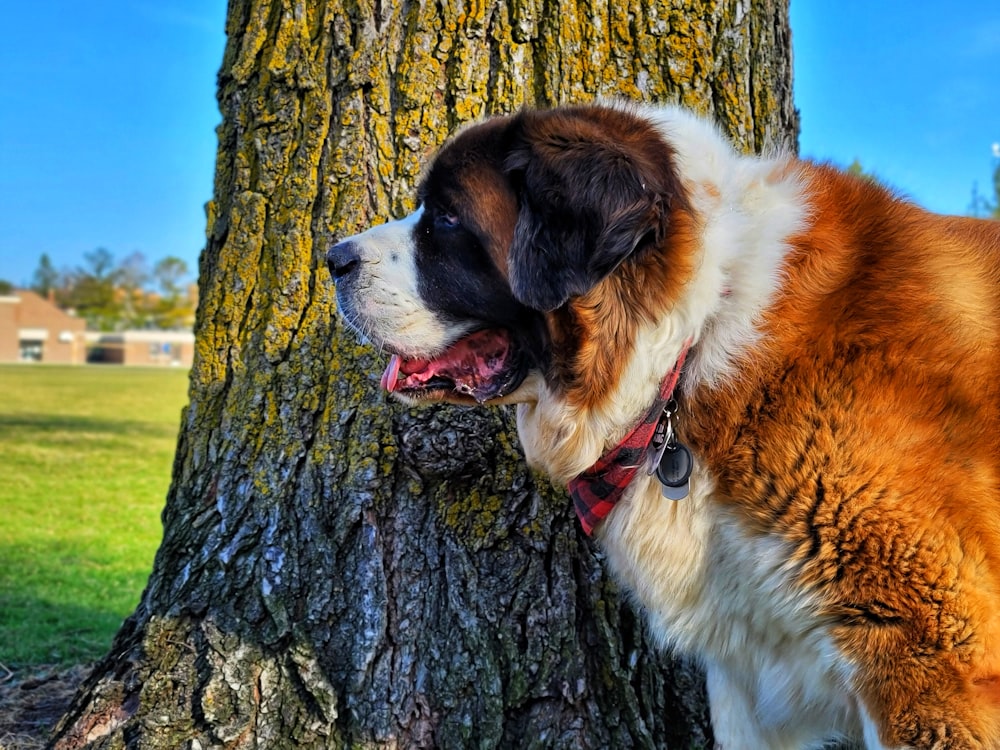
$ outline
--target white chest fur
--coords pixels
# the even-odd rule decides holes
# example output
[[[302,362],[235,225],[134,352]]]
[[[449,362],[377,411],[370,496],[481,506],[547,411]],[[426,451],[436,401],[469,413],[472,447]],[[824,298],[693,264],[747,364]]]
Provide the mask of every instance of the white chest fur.
[[[771,538],[749,534],[731,514],[711,497],[713,481],[699,470],[692,479],[692,495],[678,503],[662,497],[657,482],[643,476],[597,532],[612,569],[630,589],[647,614],[652,631],[663,644],[701,662],[706,667],[714,732],[721,748],[797,748],[820,747],[833,736],[860,737],[862,721],[850,691],[851,668],[835,648],[824,622],[817,618],[811,597],[796,584],[784,543]]]

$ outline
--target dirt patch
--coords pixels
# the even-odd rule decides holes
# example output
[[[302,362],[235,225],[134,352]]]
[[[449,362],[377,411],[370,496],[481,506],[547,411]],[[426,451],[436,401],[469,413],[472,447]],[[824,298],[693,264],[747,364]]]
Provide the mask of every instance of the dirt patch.
[[[54,726],[67,708],[77,688],[90,671],[93,665],[88,664],[71,667],[35,667],[12,671],[0,663],[0,750],[37,750],[44,747]]]

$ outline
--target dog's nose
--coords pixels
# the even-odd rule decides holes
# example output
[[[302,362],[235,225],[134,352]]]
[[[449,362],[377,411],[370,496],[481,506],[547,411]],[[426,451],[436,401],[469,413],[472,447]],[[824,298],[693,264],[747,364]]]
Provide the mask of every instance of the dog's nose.
[[[334,279],[338,280],[348,275],[358,268],[360,264],[360,254],[355,243],[349,240],[334,245],[328,252],[326,258],[329,271]]]

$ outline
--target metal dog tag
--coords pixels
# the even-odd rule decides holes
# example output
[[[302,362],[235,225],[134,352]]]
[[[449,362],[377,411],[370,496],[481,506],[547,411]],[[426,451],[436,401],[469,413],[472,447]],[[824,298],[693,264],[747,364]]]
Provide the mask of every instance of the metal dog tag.
[[[661,489],[664,497],[673,500],[681,500],[688,496],[689,490],[689,481],[693,466],[693,461],[690,451],[682,444],[675,441],[669,441],[665,446],[656,469],[656,474],[662,485]]]

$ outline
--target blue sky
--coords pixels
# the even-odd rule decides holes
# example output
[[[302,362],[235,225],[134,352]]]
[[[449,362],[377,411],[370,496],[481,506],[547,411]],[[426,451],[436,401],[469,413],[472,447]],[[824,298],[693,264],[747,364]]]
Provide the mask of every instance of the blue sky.
[[[83,265],[83,254],[102,246],[121,259],[137,250],[153,261],[171,255],[183,258],[194,272],[204,239],[204,203],[211,198],[216,142],[214,129],[221,119],[215,100],[215,84],[224,46],[225,0],[133,0],[79,2],[72,0],[8,3],[3,11],[8,32],[0,51],[0,279],[18,284],[29,281],[42,253],[48,253],[57,267]]]
[[[0,53],[0,279],[28,283],[42,253],[48,253],[58,268],[80,265],[85,253],[102,246],[120,259],[138,250],[152,262],[170,254],[183,258],[194,271],[204,239],[204,204],[211,196],[216,142],[214,129],[220,119],[215,100],[215,80],[224,44],[225,0],[129,0],[88,2],[52,1],[10,3],[3,14],[9,30]],[[939,2],[885,0],[792,0],[796,100],[802,116],[801,154],[846,165],[857,157],[865,168],[934,211],[967,213],[973,184],[988,193],[993,162],[991,146],[1000,139],[1000,4],[993,0],[967,0],[947,11]]]
[[[1000,140],[1000,3],[995,0],[969,0],[951,5],[923,0],[840,0],[836,3],[817,0],[791,0],[796,98],[802,121],[800,155],[847,165],[857,158],[865,169],[933,211],[967,214],[974,182],[991,198],[992,146]]]

